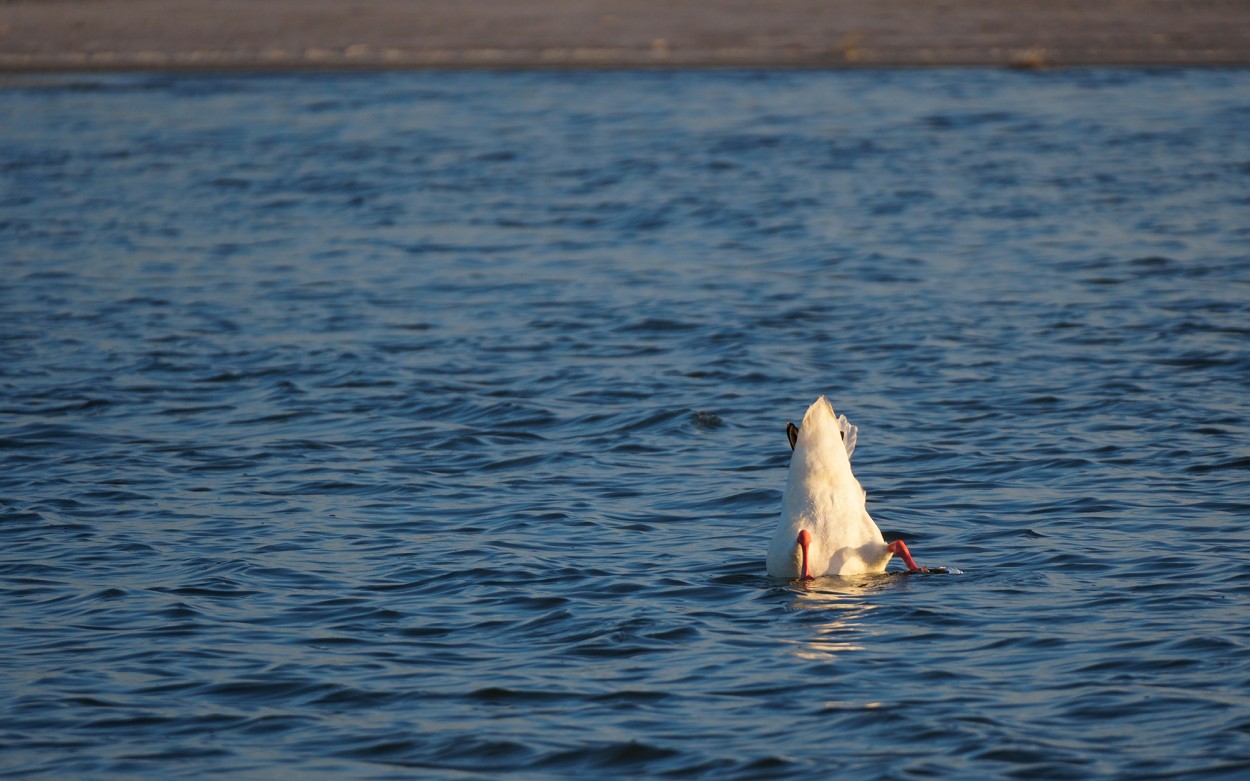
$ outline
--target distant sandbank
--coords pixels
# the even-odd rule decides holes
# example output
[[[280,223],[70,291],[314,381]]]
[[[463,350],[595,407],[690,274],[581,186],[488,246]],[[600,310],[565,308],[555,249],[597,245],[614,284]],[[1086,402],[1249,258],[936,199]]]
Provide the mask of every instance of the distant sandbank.
[[[597,68],[685,67],[818,68],[917,66],[1237,66],[1250,64],[1250,4],[1242,0],[1123,0],[1093,3],[1080,0],[597,0],[216,0],[0,0],[0,71],[101,70],[275,70],[321,68]]]

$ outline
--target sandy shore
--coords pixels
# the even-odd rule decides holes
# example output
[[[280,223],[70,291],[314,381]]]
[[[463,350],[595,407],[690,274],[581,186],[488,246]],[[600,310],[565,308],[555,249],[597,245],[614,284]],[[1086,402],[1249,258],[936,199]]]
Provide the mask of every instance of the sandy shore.
[[[409,0],[0,0],[0,70],[219,69],[553,67],[842,67],[972,65],[1032,67],[1090,65],[1250,65],[1250,2],[1239,0],[793,0]]]

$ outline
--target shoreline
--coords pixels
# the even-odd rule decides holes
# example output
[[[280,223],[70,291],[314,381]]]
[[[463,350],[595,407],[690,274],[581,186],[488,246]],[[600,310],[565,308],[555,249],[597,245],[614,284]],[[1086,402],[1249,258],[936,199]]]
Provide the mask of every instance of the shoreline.
[[[1121,0],[1111,8],[1067,0],[771,0],[720,0],[713,5],[685,0],[535,0],[520,4],[502,0],[426,0],[418,4],[395,0],[223,0],[209,4],[192,0],[0,0],[0,73],[96,71],[249,71],[456,69],[646,69],[667,68],[832,69],[942,67],[1240,67],[1250,65],[1250,4],[1235,0]]]
[[[1147,60],[1129,56],[1057,61],[1042,51],[1026,50],[994,58],[950,55],[944,52],[928,58],[887,58],[851,62],[829,58],[726,57],[689,55],[657,61],[638,57],[529,55],[518,53],[484,55],[470,51],[419,53],[412,56],[363,58],[338,54],[282,57],[240,57],[212,52],[196,52],[134,57],[111,53],[90,57],[7,58],[0,54],[0,76],[84,73],[271,73],[447,71],[605,71],[722,70],[766,71],[840,70],[849,71],[927,69],[931,68],[1043,70],[1098,68],[1121,69],[1244,69],[1250,66],[1250,60],[1216,56]]]

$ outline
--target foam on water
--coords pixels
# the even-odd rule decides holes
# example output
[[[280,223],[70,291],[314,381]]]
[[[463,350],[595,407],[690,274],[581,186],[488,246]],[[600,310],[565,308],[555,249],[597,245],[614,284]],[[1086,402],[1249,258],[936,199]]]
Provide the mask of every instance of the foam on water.
[[[0,426],[1,768],[24,778],[486,777],[1239,778],[1250,770],[1250,482],[1249,75],[1243,71],[1076,71],[1025,73],[954,71],[831,73],[441,73],[274,76],[56,76],[9,78],[0,94]],[[955,577],[874,576],[796,584],[768,579],[763,554],[778,513],[789,453],[784,426],[823,392],[860,427],[855,467],[882,532]]]

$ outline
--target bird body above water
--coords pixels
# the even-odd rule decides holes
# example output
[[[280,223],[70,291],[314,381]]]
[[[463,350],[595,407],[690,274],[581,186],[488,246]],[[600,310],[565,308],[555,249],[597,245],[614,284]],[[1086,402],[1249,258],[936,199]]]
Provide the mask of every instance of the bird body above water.
[[[851,470],[850,459],[857,440],[857,430],[844,416],[838,417],[825,397],[821,396],[810,406],[797,430],[792,426],[788,429],[793,450],[783,501],[782,514],[769,546],[767,564],[769,575],[778,578],[812,578],[827,575],[845,576],[884,571],[891,558],[897,553],[912,571],[920,570],[901,541],[886,543],[880,530],[866,510],[866,494]]]

